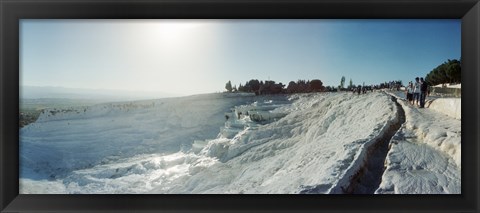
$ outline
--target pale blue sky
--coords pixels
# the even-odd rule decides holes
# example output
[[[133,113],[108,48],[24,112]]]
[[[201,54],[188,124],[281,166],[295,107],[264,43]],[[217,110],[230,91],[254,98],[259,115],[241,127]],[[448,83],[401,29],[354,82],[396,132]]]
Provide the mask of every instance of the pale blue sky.
[[[326,85],[337,86],[342,76],[346,76],[346,82],[352,79],[354,84],[375,84],[389,80],[409,81],[418,76],[424,76],[431,70],[448,59],[459,59],[461,54],[461,20],[30,20],[26,19],[20,21],[20,85],[31,86],[54,86],[79,88],[157,91],[186,95],[192,94],[224,91],[225,83],[230,79],[235,86],[251,79],[266,80],[270,79],[287,84],[290,80],[307,79],[320,79]]]

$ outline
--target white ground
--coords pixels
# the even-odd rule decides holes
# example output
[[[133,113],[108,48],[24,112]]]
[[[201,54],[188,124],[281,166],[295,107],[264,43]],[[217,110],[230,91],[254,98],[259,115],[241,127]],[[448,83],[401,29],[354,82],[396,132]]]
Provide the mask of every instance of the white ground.
[[[434,86],[435,87],[444,87],[444,86],[448,88],[461,88],[461,84],[454,84],[450,85],[452,84],[448,84],[442,85],[443,84],[439,84]]]
[[[370,146],[372,141],[386,130],[395,117],[395,106],[386,95],[378,93],[365,96],[359,96],[348,94],[321,94],[293,96],[299,99],[292,105],[278,110],[290,112],[288,115],[276,122],[263,126],[252,132],[241,133],[237,140],[226,140],[219,142],[228,153],[236,153],[244,147],[254,143],[254,147],[248,150],[224,163],[217,163],[185,179],[177,179],[170,188],[157,187],[149,192],[156,193],[160,192],[175,193],[342,193],[342,189],[348,186],[350,179],[362,164],[365,157],[366,149]]]
[[[383,175],[381,184],[376,193],[415,194],[441,194],[445,193],[454,194],[461,194],[461,121],[447,115],[448,111],[439,112],[428,108],[417,108],[402,100],[398,102],[402,105],[406,115],[406,122],[397,133],[392,141],[390,150],[385,161],[386,169]],[[458,105],[454,106],[460,108],[460,101],[453,101]],[[439,99],[437,99],[432,102],[438,104]],[[400,95],[396,94],[400,98],[404,98]],[[449,102],[445,100],[439,103]]]
[[[73,109],[69,112],[58,112],[50,116],[46,113],[38,122],[21,129],[20,160],[21,166],[20,193],[342,193],[368,156],[366,151],[398,118],[397,107],[387,94],[375,92],[360,96],[349,93],[323,93],[290,96],[291,104],[279,97],[267,97],[252,104],[241,105],[253,101],[253,97],[221,97],[212,95],[138,102],[99,105],[85,109]],[[426,138],[424,150],[431,150],[436,152],[423,158],[415,147],[409,150],[407,146],[393,146],[387,158],[387,171],[384,175],[378,193],[437,193],[442,189],[444,193],[460,193],[460,171],[456,161],[460,156],[460,123],[432,115],[428,115],[429,120],[421,119],[417,121],[408,118],[417,116],[415,110],[407,110],[406,132],[410,127],[416,138]],[[406,179],[401,176],[403,163],[407,162],[405,172],[412,164],[424,160],[421,171],[434,171],[432,176],[414,176]],[[399,151],[403,151],[414,161],[400,160],[398,168],[393,166]],[[420,178],[424,178],[413,188],[409,183]],[[444,144],[436,148],[430,148],[437,143]],[[237,106],[234,111],[230,113],[231,106]],[[230,117],[225,123],[225,113]],[[427,184],[423,189],[418,184]],[[451,131],[457,134],[451,137]],[[449,126],[448,130],[440,129]]]
[[[20,176],[36,179],[59,179],[74,170],[89,168],[95,165],[108,163],[142,154],[150,154],[157,153],[166,154],[178,152],[183,146],[187,146],[195,140],[210,138],[215,138],[225,121],[223,114],[218,114],[228,110],[235,105],[253,101],[252,97],[225,97],[221,94],[213,94],[176,98],[170,98],[146,101],[109,103],[86,107],[74,107],[63,109],[54,109],[48,110],[41,114],[38,121],[25,127],[20,130]]]
[[[449,116],[458,120],[461,120],[461,99],[459,98],[439,98],[432,101],[433,102],[427,104],[426,107],[442,114]]]

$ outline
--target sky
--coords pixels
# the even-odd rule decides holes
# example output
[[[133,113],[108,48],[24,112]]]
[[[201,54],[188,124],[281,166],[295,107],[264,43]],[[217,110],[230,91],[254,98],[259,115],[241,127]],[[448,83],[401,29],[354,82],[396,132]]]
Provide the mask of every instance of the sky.
[[[346,85],[352,78],[353,84],[376,84],[392,80],[412,81],[416,77],[423,77],[434,68],[449,59],[461,59],[461,19],[409,20],[213,20],[58,20],[21,19],[20,24],[20,86],[49,86],[75,88],[160,92],[183,95],[225,91],[225,83],[230,80],[232,85],[245,84],[249,79],[272,80],[288,85],[289,81],[320,79],[325,86],[339,86],[342,75],[346,77]]]

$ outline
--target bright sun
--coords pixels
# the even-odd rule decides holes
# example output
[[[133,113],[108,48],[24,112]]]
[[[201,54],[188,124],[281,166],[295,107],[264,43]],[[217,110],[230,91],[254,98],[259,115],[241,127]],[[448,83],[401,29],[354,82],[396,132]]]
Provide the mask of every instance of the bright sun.
[[[165,22],[156,23],[148,26],[151,38],[158,43],[162,45],[178,45],[179,43],[183,43],[187,42],[192,39],[199,30],[202,24],[189,21],[163,21]]]
[[[181,79],[186,85],[193,85],[200,80],[205,79],[209,72],[213,69],[211,62],[214,57],[213,52],[218,49],[216,45],[215,29],[204,22],[197,22],[189,20],[161,20],[163,21],[147,22],[143,24],[135,31],[139,42],[135,49],[141,50],[135,52],[133,57],[138,57],[141,62],[136,64],[135,68],[136,76],[141,77],[140,84],[137,86],[149,90],[155,90],[162,91],[175,90],[186,94],[191,93],[192,88],[183,86],[173,79]]]

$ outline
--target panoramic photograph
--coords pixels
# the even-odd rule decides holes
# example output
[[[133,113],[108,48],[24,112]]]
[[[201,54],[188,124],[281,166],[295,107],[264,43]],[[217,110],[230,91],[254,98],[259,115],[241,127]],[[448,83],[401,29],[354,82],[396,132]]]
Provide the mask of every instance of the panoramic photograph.
[[[19,194],[461,194],[461,19],[334,19],[256,20],[188,19],[102,20],[22,19],[20,23]]]

